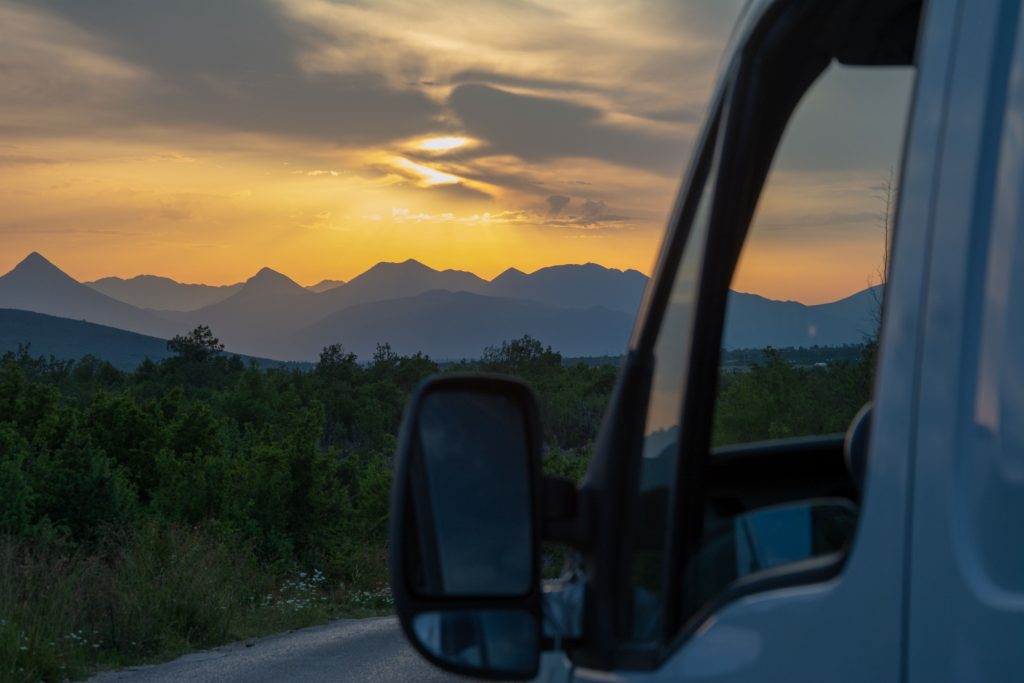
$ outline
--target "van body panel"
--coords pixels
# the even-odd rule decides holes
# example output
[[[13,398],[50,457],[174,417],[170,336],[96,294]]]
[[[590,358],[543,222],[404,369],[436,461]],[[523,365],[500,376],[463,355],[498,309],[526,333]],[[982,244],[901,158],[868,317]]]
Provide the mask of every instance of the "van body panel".
[[[919,42],[919,66],[903,164],[893,250],[892,278],[887,285],[885,319],[875,396],[876,408],[864,498],[856,539],[841,575],[827,582],[776,590],[741,598],[718,611],[655,672],[576,670],[574,681],[619,681],[901,681],[904,665],[906,551],[908,539],[910,466],[916,428],[916,407],[926,269],[938,176],[951,64],[949,48],[957,32],[959,0],[935,0],[929,3]],[[759,16],[755,9],[747,18]]]
[[[957,42],[948,116],[951,122],[943,142],[942,173],[928,287],[917,456],[914,469],[913,526],[909,580],[908,682],[944,680],[1024,681],[1024,491],[1024,315],[1024,216],[1021,205],[1024,170],[1024,17],[1017,2],[974,2],[961,20],[965,38]]]

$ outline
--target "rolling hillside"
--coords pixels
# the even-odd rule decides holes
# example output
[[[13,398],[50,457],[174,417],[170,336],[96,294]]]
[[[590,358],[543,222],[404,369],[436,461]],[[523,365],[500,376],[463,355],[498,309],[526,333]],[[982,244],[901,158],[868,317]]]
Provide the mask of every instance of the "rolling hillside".
[[[0,353],[17,350],[20,343],[30,343],[30,353],[35,356],[53,356],[57,358],[76,360],[86,355],[92,355],[107,361],[122,370],[134,370],[146,357],[156,361],[171,355],[166,348],[166,340],[130,332],[112,327],[20,310],[0,309]]]
[[[29,353],[33,356],[52,357],[69,360],[76,360],[88,355],[104,360],[123,370],[133,370],[146,358],[156,361],[172,356],[168,350],[166,340],[102,325],[15,309],[0,309],[0,354],[17,350],[21,344],[29,344]],[[292,366],[296,364],[270,359],[237,354],[247,362],[253,361],[260,367]]]
[[[835,346],[860,343],[874,332],[874,312],[877,305],[875,297],[877,287],[864,290],[844,299],[831,303],[809,306],[794,301],[778,301],[751,294],[732,292],[729,301],[723,347],[729,349],[775,347]]]
[[[568,356],[590,356],[619,355],[624,351],[634,316],[601,308],[569,309],[528,301],[485,296],[464,292],[432,291],[417,296],[349,307],[298,333],[289,340],[288,347],[300,358],[310,358],[328,343],[339,342],[362,358],[370,358],[378,342],[388,342],[399,354],[420,351],[438,360],[479,357],[484,348],[528,334]]]

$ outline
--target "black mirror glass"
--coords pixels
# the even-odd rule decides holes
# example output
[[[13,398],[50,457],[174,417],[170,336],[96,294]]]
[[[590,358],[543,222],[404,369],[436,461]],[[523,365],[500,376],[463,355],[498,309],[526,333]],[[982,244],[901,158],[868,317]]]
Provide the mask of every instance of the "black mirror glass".
[[[516,399],[502,393],[454,389],[432,391],[423,397],[415,424],[417,444],[411,463],[409,488],[417,551],[407,554],[413,589],[422,596],[520,596],[530,592],[534,578],[533,499],[530,484],[529,432],[523,407]]]
[[[468,611],[424,612],[413,619],[413,631],[421,646],[437,659],[460,669],[486,671],[492,675],[522,676],[532,674],[539,656],[539,642],[535,619],[530,613],[520,610],[466,610]]]

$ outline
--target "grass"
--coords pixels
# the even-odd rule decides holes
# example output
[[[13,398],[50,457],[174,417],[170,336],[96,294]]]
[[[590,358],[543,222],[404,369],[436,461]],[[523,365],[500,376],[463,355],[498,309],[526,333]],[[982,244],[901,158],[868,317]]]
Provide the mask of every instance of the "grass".
[[[347,587],[329,581],[321,571],[268,566],[259,562],[251,551],[228,534],[216,529],[147,526],[137,531],[109,531],[86,551],[52,539],[33,542],[12,538],[0,538],[0,683],[75,680],[99,670],[166,660],[195,649],[321,623],[342,616],[368,616],[390,611],[390,596],[385,586]]]

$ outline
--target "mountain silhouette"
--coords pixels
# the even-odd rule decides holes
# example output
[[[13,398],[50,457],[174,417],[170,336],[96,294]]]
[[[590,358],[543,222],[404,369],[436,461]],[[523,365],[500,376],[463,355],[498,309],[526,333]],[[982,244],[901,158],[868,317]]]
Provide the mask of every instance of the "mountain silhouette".
[[[143,310],[107,296],[73,279],[37,252],[32,252],[8,273],[0,277],[0,308],[18,309],[101,324],[146,334],[169,336],[175,332],[174,324],[150,311]]]
[[[153,296],[171,296],[178,304],[201,297],[230,295],[195,310],[150,310],[133,306],[78,282],[35,252],[0,279],[0,308],[14,308],[120,328],[165,339],[206,324],[232,352],[285,360],[314,360],[324,345],[340,343],[366,360],[380,341],[405,354],[421,351],[441,360],[477,356],[485,347],[530,334],[567,356],[619,355],[624,349],[647,279],[638,271],[609,269],[596,264],[552,266],[529,274],[510,268],[490,282],[462,270],[435,270],[413,259],[398,263],[379,263],[351,281],[319,292],[303,287],[280,272],[265,267],[243,283],[225,287],[186,285],[152,275],[129,279],[105,278],[91,284],[141,297],[148,287]],[[874,331],[879,288],[870,288],[835,302],[810,306],[791,301],[775,301],[752,293],[730,293],[723,344],[726,349],[841,345],[860,343]]]
[[[201,324],[210,327],[227,347],[240,353],[263,355],[269,347],[266,340],[283,332],[307,325],[321,316],[317,307],[321,296],[304,288],[283,274],[265,267],[245,282],[237,292],[221,302],[176,317],[189,329]]]
[[[881,284],[835,302],[809,306],[795,301],[779,301],[748,293],[730,292],[722,347],[729,349],[776,347],[790,347],[831,346],[860,343],[874,332],[873,314],[876,307],[876,296],[880,301]]]
[[[508,269],[492,281],[482,291],[489,295],[538,301],[570,308],[585,308],[598,305],[612,310],[635,314],[639,306],[648,278],[638,271],[610,269],[593,263],[580,265],[566,265],[547,267],[528,274],[513,268]]]
[[[472,273],[453,270],[438,271],[412,259],[399,263],[379,263],[349,282],[319,293],[304,288],[278,272],[265,268],[248,280],[238,292],[221,302],[176,318],[190,326],[201,324],[210,326],[228,347],[243,353],[272,356],[290,352],[290,344],[281,340],[292,337],[293,333],[345,308],[416,295],[432,290],[445,289],[456,291],[481,288],[488,283]]]
[[[434,290],[464,291],[508,298],[519,298],[573,308],[602,307],[635,314],[647,280],[646,276],[634,270],[620,271],[595,264],[551,266],[528,274],[513,268],[507,270],[490,282],[466,271],[433,269],[413,259],[402,262],[381,262],[347,283],[339,280],[325,280],[303,289],[322,297],[300,311],[309,323],[348,306],[411,296]],[[107,278],[88,284],[108,295],[137,306],[165,311],[195,312],[226,301],[239,292],[246,283],[219,287],[179,284],[170,279],[151,276],[139,276],[130,280]],[[276,271],[264,269],[254,277],[261,280]],[[175,320],[192,320],[194,316],[171,316]],[[220,316],[224,308],[214,308],[209,312]],[[206,299],[206,305],[195,305]],[[227,307],[238,305],[244,298]]]
[[[322,293],[324,313],[336,311],[344,307],[391,299],[413,296],[434,290],[480,292],[488,285],[487,281],[469,272],[449,269],[441,271],[429,267],[413,259],[409,259],[400,263],[388,262],[379,263],[344,285]]]
[[[222,286],[180,283],[166,277],[150,275],[139,275],[131,278],[107,277],[83,284],[110,297],[140,308],[175,311],[190,311],[223,301],[242,287],[242,283]]]
[[[267,267],[263,267],[253,276],[248,279],[237,294],[232,298],[239,299],[263,295],[280,296],[296,295],[301,296],[308,294],[307,290],[293,280],[279,272]]]
[[[344,280],[324,279],[317,283],[306,287],[307,290],[317,293],[322,293],[328,290],[333,289],[346,283]]]

